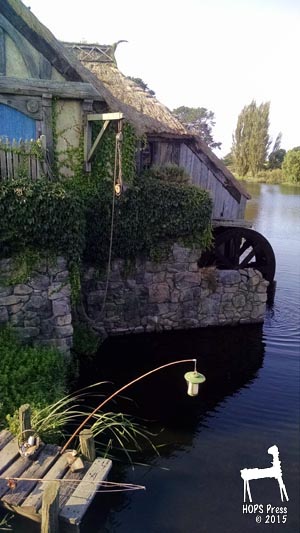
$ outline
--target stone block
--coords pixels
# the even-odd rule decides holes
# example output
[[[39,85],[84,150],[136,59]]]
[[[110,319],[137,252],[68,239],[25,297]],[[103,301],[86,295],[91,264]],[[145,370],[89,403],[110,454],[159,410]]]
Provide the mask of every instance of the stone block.
[[[70,323],[69,325],[60,326],[56,326],[55,329],[55,333],[59,338],[68,337],[73,335],[73,327]]]
[[[41,335],[47,338],[54,336],[54,331],[56,327],[55,321],[54,318],[50,318],[48,319],[42,319],[40,322],[40,329]]]
[[[28,284],[29,286],[36,291],[40,291],[47,290],[49,286],[51,283],[51,281],[48,275],[38,273],[40,274],[36,274],[34,277],[33,276]]]
[[[37,315],[35,318],[27,319],[25,314],[24,325],[26,327],[40,327],[40,319]]]
[[[37,294],[33,294],[27,304],[25,308],[27,310],[32,311],[40,309],[44,306],[46,301],[41,295]]]
[[[175,274],[175,284],[177,288],[181,290],[195,286],[200,286],[201,281],[201,277],[200,272],[190,272],[186,271],[181,273]]]
[[[150,285],[149,290],[149,302],[152,303],[162,303],[170,301],[170,289],[167,283],[157,283],[159,284],[154,284]]]
[[[50,285],[48,289],[48,297],[50,300],[54,300],[59,299],[63,297],[70,297],[71,293],[70,283],[65,284],[58,282],[54,282]]]
[[[11,316],[18,312],[25,307],[23,303],[22,302],[17,304],[12,305],[7,308],[8,310],[9,315]]]
[[[0,300],[2,296],[3,297],[9,296],[13,294],[13,287],[11,286],[0,286]]]
[[[9,317],[8,312],[6,307],[0,307],[0,323],[2,324],[8,322]]]
[[[14,291],[13,291],[15,295],[30,295],[33,291],[33,290],[29,285],[23,284],[19,284],[14,286]]]
[[[235,308],[236,307],[242,308],[244,307],[246,303],[246,299],[244,294],[238,294],[234,296],[233,295],[232,302]]]
[[[71,312],[70,304],[68,299],[64,298],[63,298],[59,300],[54,300],[52,303],[52,309],[53,315],[54,317],[63,316],[70,314]]]
[[[1,296],[0,299],[0,306],[9,306],[26,302],[28,301],[29,297],[27,296],[17,295],[13,294],[11,295],[5,296]]]
[[[32,327],[30,326],[35,326],[35,324],[25,324],[24,317],[24,313],[21,311],[19,311],[19,312],[12,315],[10,319],[10,324],[13,326],[23,326],[28,327],[26,326]]]
[[[241,275],[240,275],[239,271],[231,270],[218,270],[217,273],[220,283],[227,285],[236,284],[240,283],[241,279]]]
[[[59,272],[54,276],[54,282],[62,282],[60,283],[68,282],[69,280],[69,272],[68,270],[64,270]]]
[[[172,263],[167,265],[167,272],[172,273],[189,271],[188,264],[186,263]]]
[[[41,330],[37,327],[14,327],[14,331],[20,340],[24,342],[32,339],[38,336]]]
[[[55,321],[58,326],[62,326],[71,324],[72,322],[72,316],[71,314],[67,314],[63,316],[57,316]]]

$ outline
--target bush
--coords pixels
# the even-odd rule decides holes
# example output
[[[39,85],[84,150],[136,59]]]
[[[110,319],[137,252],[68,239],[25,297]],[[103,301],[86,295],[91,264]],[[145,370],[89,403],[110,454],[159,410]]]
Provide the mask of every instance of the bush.
[[[5,415],[11,414],[23,404],[28,403],[33,407],[42,407],[55,401],[65,394],[67,369],[64,358],[60,352],[53,348],[41,347],[22,346],[16,338],[10,328],[4,328],[0,330],[0,389],[1,393],[0,404],[0,423],[4,422]]]
[[[39,251],[45,251],[64,255],[71,260],[76,261],[81,256],[84,240],[84,221],[81,198],[74,192],[70,191],[60,183],[55,183],[42,180],[35,181],[23,180],[12,180],[1,184],[0,189],[0,241],[2,245],[2,255],[10,255],[19,253],[29,248]]]
[[[287,152],[283,162],[282,168],[284,177],[288,182],[296,183],[300,183],[300,151],[299,147],[294,149]]]
[[[177,240],[188,238],[190,246],[194,243],[198,246],[202,244],[204,248],[211,243],[207,237],[211,218],[212,203],[208,192],[194,186],[180,185],[151,178],[145,179],[129,189],[116,201],[113,238],[113,257],[132,258],[139,254],[148,256],[160,242],[173,243]],[[89,199],[86,211],[86,241],[85,256],[87,260],[100,263],[107,261],[110,238],[111,220],[111,202],[101,189]]]
[[[191,182],[191,178],[185,170],[185,169],[175,164],[170,163],[162,166],[153,166],[152,168],[144,172],[144,177],[152,178],[161,180],[165,182],[179,184],[188,184]]]

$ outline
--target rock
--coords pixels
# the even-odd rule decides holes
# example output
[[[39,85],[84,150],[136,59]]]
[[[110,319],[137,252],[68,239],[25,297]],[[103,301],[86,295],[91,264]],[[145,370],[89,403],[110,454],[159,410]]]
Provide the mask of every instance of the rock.
[[[7,322],[8,322],[9,317],[8,312],[6,307],[0,307],[0,323],[3,324]]]

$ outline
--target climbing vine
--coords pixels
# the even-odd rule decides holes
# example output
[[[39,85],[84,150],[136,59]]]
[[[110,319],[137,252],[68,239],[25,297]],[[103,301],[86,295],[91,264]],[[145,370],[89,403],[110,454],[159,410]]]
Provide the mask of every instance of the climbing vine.
[[[93,177],[100,181],[111,181],[114,170],[115,145],[116,141],[116,124],[112,121],[109,125],[102,138],[95,155],[92,165],[92,177]],[[137,141],[138,139],[133,127],[128,123],[124,122],[123,125],[122,158],[122,167],[123,179],[126,184],[130,186],[133,182],[136,174],[136,157]],[[93,127],[93,139],[94,141],[101,128],[100,124],[94,122]]]

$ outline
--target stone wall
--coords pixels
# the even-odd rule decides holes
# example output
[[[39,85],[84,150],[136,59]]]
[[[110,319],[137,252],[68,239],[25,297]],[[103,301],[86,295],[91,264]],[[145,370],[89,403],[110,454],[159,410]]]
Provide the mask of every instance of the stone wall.
[[[45,261],[38,266],[32,273],[29,280],[24,283],[10,285],[10,280],[14,272],[14,265],[11,259],[0,260],[0,324],[11,324],[20,339],[25,342],[33,342],[33,344],[39,344],[55,346],[64,353],[68,354],[72,345],[73,332],[71,311],[69,275],[66,265],[66,261],[62,258],[58,258],[55,264],[49,264]]]
[[[167,260],[159,263],[137,259],[130,269],[121,259],[113,262],[106,295],[106,280],[104,274],[100,279],[94,267],[87,269],[84,274],[83,289],[87,314],[106,335],[148,332],[175,329],[203,327],[211,325],[233,325],[241,323],[262,322],[264,318],[267,296],[268,282],[264,280],[259,272],[252,269],[245,269],[237,271],[229,270],[218,270],[213,267],[199,269],[197,262],[201,252],[187,249],[175,244]]]

